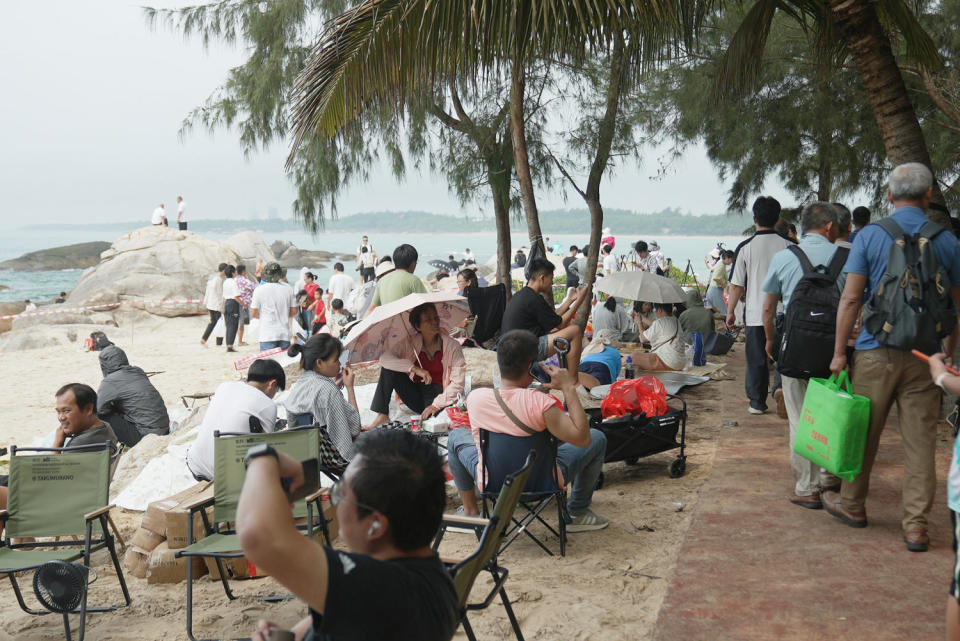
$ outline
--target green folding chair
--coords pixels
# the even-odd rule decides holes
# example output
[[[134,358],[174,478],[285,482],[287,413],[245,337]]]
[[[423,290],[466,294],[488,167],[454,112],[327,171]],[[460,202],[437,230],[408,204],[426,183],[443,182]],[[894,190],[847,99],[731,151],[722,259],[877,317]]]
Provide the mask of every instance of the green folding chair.
[[[69,614],[80,614],[79,641],[84,640],[86,613],[112,611],[129,605],[131,600],[108,524],[108,512],[113,506],[108,504],[113,444],[104,443],[70,448],[10,448],[8,509],[0,512],[0,523],[6,531],[0,545],[0,574],[7,574],[20,607],[30,614],[43,615],[55,612],[63,615],[66,638],[71,639]],[[125,601],[122,605],[88,607],[87,598],[91,553],[103,548],[109,550]],[[31,609],[26,604],[16,578],[16,573],[35,569],[34,586],[38,599],[49,611]],[[52,590],[37,574],[51,575],[57,573],[58,565],[62,579]],[[32,540],[58,537],[84,537],[71,540]],[[26,542],[14,543],[12,539],[30,539]],[[79,559],[83,567],[73,565]],[[65,594],[63,589],[68,587],[70,594]]]
[[[214,496],[199,498],[183,507],[189,510],[188,545],[176,553],[176,557],[206,557],[215,559],[226,596],[230,601],[236,598],[229,586],[228,575],[223,559],[243,557],[243,553],[234,527],[237,507],[245,476],[244,456],[250,447],[264,443],[299,460],[306,460],[318,457],[319,451],[318,429],[313,427],[291,429],[273,433],[237,434],[214,432]],[[320,503],[324,490],[319,491],[294,505],[295,518],[306,517],[305,535],[312,537],[315,526],[319,528],[326,543],[330,545],[330,536]],[[197,641],[193,631],[193,562],[187,564],[187,613],[187,634],[192,641]],[[207,536],[195,542],[193,535],[194,518],[199,513]],[[288,596],[267,596],[260,600],[274,601],[292,598]],[[209,517],[206,509],[213,505],[213,521]]]
[[[459,562],[447,564],[455,585],[461,608],[461,622],[470,641],[477,641],[469,621],[467,612],[487,609],[499,593],[517,640],[523,641],[523,635],[505,590],[504,585],[508,577],[508,570],[498,564],[497,557],[507,527],[512,521],[513,515],[534,466],[537,451],[531,450],[523,466],[514,473],[505,477],[490,518],[453,515],[445,515],[434,543],[434,550],[438,549],[446,530],[453,527],[473,529],[479,539],[478,547],[469,557]],[[480,571],[488,571],[493,579],[493,585],[485,598],[477,603],[469,603],[470,592]]]

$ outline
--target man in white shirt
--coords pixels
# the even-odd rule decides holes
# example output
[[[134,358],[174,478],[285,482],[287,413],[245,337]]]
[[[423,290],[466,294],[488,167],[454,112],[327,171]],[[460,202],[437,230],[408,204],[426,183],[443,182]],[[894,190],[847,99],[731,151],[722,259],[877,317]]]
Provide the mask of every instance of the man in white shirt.
[[[223,284],[225,277],[225,272],[228,266],[226,263],[220,263],[218,267],[218,273],[213,276],[207,281],[204,298],[204,304],[209,314],[210,319],[201,339],[201,344],[205,344],[216,326],[223,312],[224,305],[223,294]],[[220,344],[220,338],[217,343]]]
[[[187,230],[186,206],[185,202],[182,197],[183,196],[178,196],[177,200],[178,204],[178,224],[179,230]]]
[[[780,217],[781,207],[779,202],[771,197],[761,196],[753,203],[755,233],[736,248],[733,271],[729,286],[728,312],[726,322],[727,326],[732,329],[736,322],[735,313],[737,302],[744,300],[744,323],[746,327],[746,361],[745,388],[749,403],[748,411],[752,414],[762,414],[767,411],[767,397],[769,389],[768,357],[765,350],[767,337],[764,329],[762,312],[765,295],[761,288],[775,253],[796,243],[777,234],[774,227]]]
[[[619,271],[619,265],[617,259],[612,253],[612,247],[609,245],[604,245],[601,249],[603,269],[605,276]]]
[[[326,297],[328,301],[328,308],[334,299],[338,299],[345,302],[350,293],[355,287],[355,281],[349,276],[344,273],[344,266],[341,262],[337,262],[334,266],[334,274],[329,280]]]
[[[250,306],[251,317],[259,320],[259,345],[261,350],[279,347],[285,349],[290,346],[290,319],[296,316],[299,310],[294,291],[288,284],[279,282],[285,271],[277,262],[269,262],[263,267],[262,277],[265,282],[254,290]]]
[[[196,438],[187,453],[187,466],[197,480],[214,480],[214,431],[233,433],[273,432],[277,423],[277,407],[272,398],[285,387],[285,372],[278,362],[268,359],[258,359],[250,365],[246,382],[233,381],[222,383],[217,389],[207,410]]]
[[[162,202],[155,210],[153,210],[151,221],[152,225],[157,226],[167,226],[167,222],[165,214],[165,207]]]

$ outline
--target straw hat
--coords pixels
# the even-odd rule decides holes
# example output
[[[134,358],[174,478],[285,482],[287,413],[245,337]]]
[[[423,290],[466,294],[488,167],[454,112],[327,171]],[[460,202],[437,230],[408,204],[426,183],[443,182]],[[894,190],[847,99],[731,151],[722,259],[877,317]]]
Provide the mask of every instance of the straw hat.
[[[375,273],[376,278],[380,278],[385,275],[395,270],[395,267],[393,263],[388,261],[385,261],[376,266]]]

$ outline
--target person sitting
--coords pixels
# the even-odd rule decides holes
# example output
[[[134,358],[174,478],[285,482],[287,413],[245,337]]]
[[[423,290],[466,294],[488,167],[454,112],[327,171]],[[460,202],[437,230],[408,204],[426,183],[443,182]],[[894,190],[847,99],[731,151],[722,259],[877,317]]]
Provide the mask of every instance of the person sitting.
[[[293,385],[288,396],[282,403],[288,414],[288,424],[293,425],[317,424],[325,427],[331,441],[345,460],[350,461],[356,454],[354,440],[361,432],[360,418],[354,388],[355,373],[348,367],[344,367],[341,373],[340,358],[343,348],[341,342],[330,334],[320,333],[309,338],[303,345],[293,343],[287,353],[291,356],[301,355],[300,363],[303,373]],[[335,381],[342,374],[342,384],[346,387],[349,402],[344,398],[340,388]]]
[[[705,342],[715,331],[714,314],[712,310],[704,307],[703,301],[698,290],[695,288],[687,292],[687,309],[679,315],[679,321],[682,330],[688,335],[694,332],[700,332]]]
[[[613,330],[607,329],[595,330],[592,341],[584,348],[579,366],[578,381],[588,390],[598,385],[607,385],[617,380],[620,372],[622,361],[622,356],[619,350],[610,345],[616,339]]]
[[[457,282],[459,289],[459,294],[465,296],[469,288],[479,288],[488,287],[489,283],[484,279],[478,277],[475,269],[469,268],[461,269],[457,274]]]
[[[538,355],[538,338],[527,330],[514,330],[503,336],[498,347],[497,360],[502,382],[499,390],[487,388],[473,390],[467,399],[467,409],[471,424],[470,430],[463,428],[453,430],[448,437],[448,463],[463,502],[463,513],[470,515],[479,514],[474,481],[480,478],[479,445],[480,429],[522,437],[527,435],[500,406],[500,399],[529,430],[539,431],[547,430],[563,443],[557,449],[557,464],[563,479],[572,486],[567,508],[572,521],[567,527],[568,533],[602,529],[609,525],[609,520],[590,511],[593,492],[604,461],[607,440],[603,433],[591,428],[576,392],[577,379],[566,370],[545,365],[553,386],[562,390],[569,412],[565,414],[552,396],[528,387],[534,380],[529,371]]]
[[[396,430],[374,430],[357,439],[357,453],[342,478],[330,489],[330,502],[336,509],[340,537],[347,551],[320,545],[296,529],[280,479],[291,478],[290,491],[296,490],[305,481],[301,462],[265,446],[252,448],[247,457],[247,471],[238,505],[236,528],[245,557],[307,604],[310,614],[291,628],[295,639],[406,641],[449,641],[461,621],[458,599],[451,577],[430,544],[439,527],[446,501],[443,463],[433,444],[408,432]],[[252,635],[253,641],[267,641],[278,624],[261,620]]]
[[[379,380],[370,409],[378,414],[367,430],[389,422],[389,406],[392,395],[395,390],[405,405],[424,419],[430,418],[455,402],[465,388],[466,364],[461,346],[440,327],[439,316],[434,303],[425,303],[412,309],[409,316],[409,323],[419,334],[409,340],[396,343],[380,357],[381,368]]]
[[[120,441],[129,447],[135,446],[146,434],[165,435],[169,433],[169,417],[162,397],[141,368],[129,365],[128,359],[124,351],[116,345],[111,345],[101,350],[99,358],[103,379],[97,392],[97,416],[109,424]]]
[[[656,319],[653,302],[637,301],[633,302],[632,318],[639,329],[646,329],[650,327]]]
[[[545,360],[556,353],[554,338],[566,338],[570,343],[570,350],[567,359],[568,370],[574,380],[578,370],[583,334],[581,327],[570,324],[579,303],[586,290],[579,290],[565,301],[555,310],[543,296],[552,298],[554,265],[549,260],[537,258],[531,261],[528,283],[522,289],[512,296],[504,311],[501,328],[503,335],[512,330],[521,329],[529,331],[539,338],[539,347],[536,357],[537,361]]]
[[[279,391],[285,389],[286,379],[282,366],[274,360],[260,358],[250,365],[246,382],[232,381],[222,383],[217,389],[205,414],[196,438],[188,450],[186,457],[187,467],[198,481],[214,479],[214,431],[227,433],[274,432],[277,424],[277,406],[272,400]]]
[[[72,447],[108,442],[116,446],[119,441],[109,424],[104,423],[96,414],[97,394],[90,386],[80,383],[72,383],[62,386],[56,393],[56,411],[59,423],[55,434],[53,448]]]
[[[615,297],[609,295],[603,305],[596,305],[593,312],[593,320],[592,325],[595,333],[600,330],[611,330],[613,341],[634,342],[638,339],[638,329],[630,314],[618,302]]]
[[[686,361],[685,343],[679,319],[673,316],[673,304],[654,303],[654,310],[657,318],[648,329],[639,331],[642,341],[651,343],[651,353],[632,353],[632,359],[638,369],[646,371],[659,371],[682,370]]]

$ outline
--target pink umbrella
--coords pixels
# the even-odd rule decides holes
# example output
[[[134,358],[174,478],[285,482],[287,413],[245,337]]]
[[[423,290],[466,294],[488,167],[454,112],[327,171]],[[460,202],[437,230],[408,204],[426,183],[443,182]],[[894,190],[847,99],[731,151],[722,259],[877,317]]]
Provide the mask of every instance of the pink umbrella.
[[[433,303],[437,310],[441,326],[449,330],[453,328],[470,314],[468,302],[455,291],[445,291],[425,294],[416,293],[408,295],[391,303],[379,306],[366,318],[352,328],[344,340],[344,346],[349,352],[348,363],[362,363],[377,361],[386,350],[397,342],[410,340],[417,333],[410,323],[409,318],[410,310],[424,303]]]

